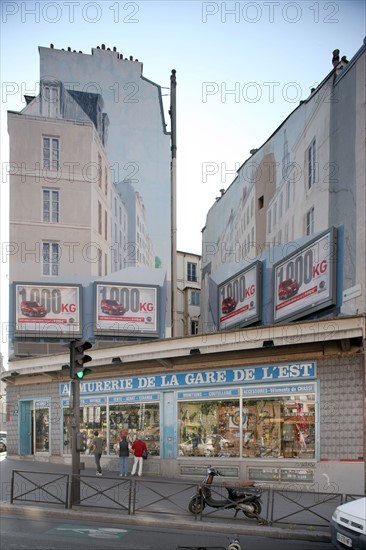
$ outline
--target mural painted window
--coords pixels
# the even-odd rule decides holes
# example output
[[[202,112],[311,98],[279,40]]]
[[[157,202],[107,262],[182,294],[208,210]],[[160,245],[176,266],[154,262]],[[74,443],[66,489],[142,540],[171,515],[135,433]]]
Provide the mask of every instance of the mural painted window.
[[[239,406],[239,399],[235,400],[223,400],[188,402],[182,402],[178,404],[179,437],[178,452],[178,456],[223,457],[238,457],[240,454],[240,436],[238,415],[240,415]]]
[[[98,232],[101,236],[102,234],[102,205],[98,200]]]
[[[43,137],[43,168],[53,170],[59,170],[59,139],[52,137]]]
[[[160,409],[158,404],[148,403],[135,403],[131,404],[125,404],[111,405],[109,409],[109,453],[115,455],[118,443],[121,435],[126,435],[128,440],[132,443],[138,435],[146,444],[150,455],[155,456],[160,456]]]
[[[53,118],[57,118],[59,115],[59,91],[57,86],[43,85],[42,88],[42,116]]]
[[[107,419],[106,406],[82,406],[80,409],[80,431],[87,433],[87,450],[84,454],[93,454],[93,447],[94,431],[98,431],[100,437],[104,440],[105,446],[104,454],[106,454]],[[72,429],[73,411],[69,408],[65,408],[63,411],[63,454],[71,454],[72,450]]]
[[[43,242],[42,247],[42,274],[45,276],[55,276],[59,275],[59,261],[60,257],[59,250],[59,243]]]
[[[197,265],[196,263],[188,262],[187,265],[187,280],[190,281],[197,281]]]
[[[102,158],[99,152],[98,155],[98,185],[101,189],[102,187]]]
[[[311,235],[313,232],[314,234],[314,207],[311,207],[306,214],[306,235]]]
[[[43,189],[43,221],[46,222],[59,223],[59,191],[50,189]]]
[[[195,305],[199,306],[200,304],[200,292],[196,291],[191,291],[190,296],[191,294],[191,305]]]
[[[307,152],[307,157],[308,179],[308,189],[310,189],[314,184],[316,180],[316,156],[315,149],[316,143],[315,138],[312,143],[310,145]]]

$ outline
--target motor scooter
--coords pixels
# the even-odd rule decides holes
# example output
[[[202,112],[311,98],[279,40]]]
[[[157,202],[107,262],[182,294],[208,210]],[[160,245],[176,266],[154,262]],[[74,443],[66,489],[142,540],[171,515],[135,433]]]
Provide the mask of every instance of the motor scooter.
[[[213,482],[215,476],[223,476],[218,470],[210,466],[207,469],[207,473],[204,479],[198,486],[197,491],[190,500],[188,506],[189,511],[195,515],[200,514],[206,506],[219,509],[235,509],[235,517],[241,510],[245,516],[249,518],[258,518],[262,508],[260,499],[262,492],[260,488],[255,486],[255,482],[244,482],[236,486],[230,485],[226,485],[227,494],[226,498],[215,498],[212,490],[210,486]]]

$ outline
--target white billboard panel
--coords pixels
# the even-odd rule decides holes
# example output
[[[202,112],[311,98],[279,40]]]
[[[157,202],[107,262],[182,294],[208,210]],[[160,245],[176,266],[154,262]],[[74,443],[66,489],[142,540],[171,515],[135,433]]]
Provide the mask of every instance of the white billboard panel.
[[[35,335],[45,337],[53,337],[58,336],[74,337],[80,335],[82,331],[81,294],[81,285],[50,284],[40,283],[20,283],[16,282],[14,285],[14,298],[13,302],[15,323],[15,335]]]
[[[227,329],[236,326],[245,326],[259,320],[261,316],[261,262],[256,263],[241,271],[228,279],[218,286],[218,297],[219,301],[218,308],[218,324],[219,330]]]
[[[137,285],[116,283],[95,283],[95,334],[107,334],[115,336],[121,335],[142,336],[140,335],[153,336],[159,336],[158,286]]]
[[[286,321],[302,317],[320,309],[336,304],[336,263],[337,259],[336,230],[332,228],[274,265],[274,286],[273,291],[274,313],[274,322]]]

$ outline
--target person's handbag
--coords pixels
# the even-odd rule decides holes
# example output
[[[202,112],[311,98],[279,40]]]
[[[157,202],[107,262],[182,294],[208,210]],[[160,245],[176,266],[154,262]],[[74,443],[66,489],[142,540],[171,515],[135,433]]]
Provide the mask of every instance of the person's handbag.
[[[148,452],[147,450],[143,450],[142,455],[142,457],[145,461],[148,457]]]

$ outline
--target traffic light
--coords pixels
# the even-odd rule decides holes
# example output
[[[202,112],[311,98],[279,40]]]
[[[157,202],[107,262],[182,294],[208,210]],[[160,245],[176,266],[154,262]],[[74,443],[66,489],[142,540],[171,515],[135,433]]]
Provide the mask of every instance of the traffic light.
[[[87,434],[84,432],[78,432],[76,435],[76,451],[79,452],[85,452],[87,448]]]
[[[92,348],[92,344],[87,341],[83,342],[79,340],[74,340],[70,342],[70,379],[82,379],[86,375],[92,372],[89,368],[84,368],[84,364],[92,360],[92,359],[89,355],[85,355],[84,351]]]

